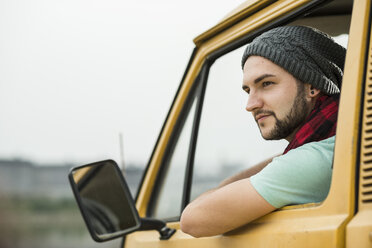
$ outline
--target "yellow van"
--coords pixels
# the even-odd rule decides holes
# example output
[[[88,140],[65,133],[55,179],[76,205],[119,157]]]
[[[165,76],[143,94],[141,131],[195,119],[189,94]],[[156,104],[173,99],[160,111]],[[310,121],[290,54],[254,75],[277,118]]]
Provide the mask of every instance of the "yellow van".
[[[125,231],[113,229],[118,235],[92,234],[98,241],[124,235],[122,246],[127,248],[142,247],[336,247],[372,247],[372,83],[371,0],[336,0],[332,1],[316,0],[248,0],[216,25],[194,39],[195,47],[144,174],[134,206],[130,199],[126,211],[130,211],[132,227]],[[258,130],[246,124],[248,114],[244,112],[245,103],[238,94],[242,94],[240,58],[245,45],[262,32],[277,26],[296,24],[313,26],[348,44],[341,94],[335,146],[332,182],[328,196],[324,202],[284,207],[231,232],[213,237],[195,238],[180,231],[179,219],[183,208],[193,199],[219,180],[219,175],[227,176],[240,169],[242,164],[250,164],[280,151],[282,144],[257,141]],[[92,168],[83,167],[72,170],[70,178],[80,206],[84,209],[80,190],[86,183],[83,178],[92,172]],[[125,182],[120,185],[124,190],[123,197],[130,197]],[[89,215],[82,209],[83,215],[89,226]],[[108,165],[114,162],[106,161]]]

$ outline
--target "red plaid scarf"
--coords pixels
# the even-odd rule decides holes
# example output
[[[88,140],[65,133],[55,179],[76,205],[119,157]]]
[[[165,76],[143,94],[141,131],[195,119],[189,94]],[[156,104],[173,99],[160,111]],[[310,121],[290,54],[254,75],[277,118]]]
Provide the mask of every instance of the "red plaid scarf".
[[[310,142],[319,141],[326,139],[335,135],[337,122],[338,105],[339,101],[339,95],[331,96],[324,95],[318,98],[313,110],[307,118],[305,123],[296,133],[292,141],[288,145],[285,150],[283,154],[285,154],[289,151]]]

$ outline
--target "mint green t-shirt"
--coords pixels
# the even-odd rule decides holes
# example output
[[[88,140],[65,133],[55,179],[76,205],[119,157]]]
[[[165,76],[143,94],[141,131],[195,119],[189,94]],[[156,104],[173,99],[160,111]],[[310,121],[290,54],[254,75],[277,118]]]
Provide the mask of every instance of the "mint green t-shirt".
[[[320,202],[324,200],[328,194],[332,175],[332,167],[334,148],[335,136],[318,142],[310,142],[290,151],[284,155],[277,157],[261,171],[250,178],[251,184],[264,199],[274,207],[279,208],[287,205],[308,203],[313,202]]]

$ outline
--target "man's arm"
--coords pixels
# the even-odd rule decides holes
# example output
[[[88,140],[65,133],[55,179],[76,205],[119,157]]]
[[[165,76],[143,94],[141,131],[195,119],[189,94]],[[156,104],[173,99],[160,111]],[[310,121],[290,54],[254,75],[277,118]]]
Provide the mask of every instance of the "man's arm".
[[[250,168],[222,181],[218,187],[202,194],[187,206],[184,210],[181,217],[181,229],[185,232],[195,237],[210,236],[224,233],[247,223],[276,209],[265,201],[257,192],[250,183],[249,178],[259,172],[271,162],[274,156]]]
[[[196,237],[211,236],[225,233],[252,221],[276,209],[276,208],[268,203],[264,198],[260,196],[250,183],[250,178],[239,180],[222,187],[207,192],[202,195],[189,204],[184,210],[181,217],[181,227],[182,231]]]

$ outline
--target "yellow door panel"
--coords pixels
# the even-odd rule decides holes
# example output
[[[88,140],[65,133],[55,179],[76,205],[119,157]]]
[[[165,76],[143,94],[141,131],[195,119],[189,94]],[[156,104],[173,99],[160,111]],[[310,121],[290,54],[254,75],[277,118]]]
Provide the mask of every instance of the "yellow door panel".
[[[372,208],[370,209],[365,209],[361,211],[360,210],[357,214],[348,225],[347,228],[346,247],[349,248],[355,248],[372,247]]]
[[[201,247],[205,248],[212,247],[217,248],[222,247],[286,247],[343,247],[343,240],[338,237],[342,235],[342,226],[347,216],[343,215],[308,217],[293,215],[289,214],[283,218],[283,212],[278,211],[269,215],[247,225],[241,228],[224,235],[200,238],[194,238],[187,234],[185,234],[179,229],[179,225],[175,223],[169,225],[178,230],[171,239],[166,241],[160,241],[158,233],[154,231],[140,232],[135,233],[127,237],[126,243],[126,247],[141,247],[145,248],[156,247]]]

